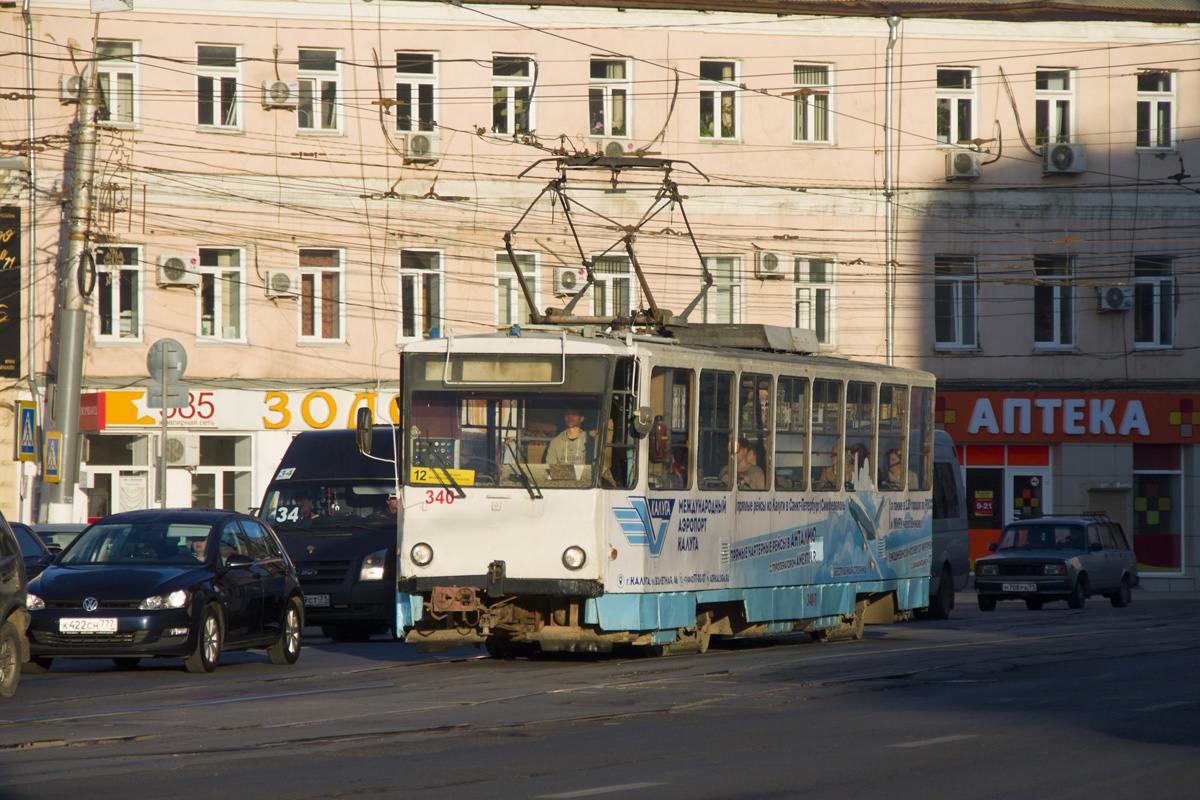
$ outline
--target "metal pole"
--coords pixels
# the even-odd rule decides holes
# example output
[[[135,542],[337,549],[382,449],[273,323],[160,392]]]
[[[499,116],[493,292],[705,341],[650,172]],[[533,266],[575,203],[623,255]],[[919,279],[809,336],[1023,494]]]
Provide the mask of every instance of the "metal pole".
[[[28,382],[32,401],[39,402],[35,368],[36,348],[36,324],[35,261],[37,252],[35,240],[37,203],[36,196],[37,159],[34,141],[36,135],[33,30],[28,0],[23,0],[22,12],[26,33],[26,82],[28,129],[28,148],[26,154],[29,167],[27,192],[28,217],[27,256],[27,334]],[[21,522],[33,522],[36,492],[30,491],[26,485],[25,462],[22,462],[20,495],[23,506],[26,495],[30,496],[30,515],[27,520],[22,509]],[[43,420],[46,413],[43,406]]]
[[[894,119],[893,100],[894,80],[893,76],[894,48],[897,40],[900,17],[892,16],[888,18],[889,36],[886,51],[885,74],[885,167],[884,183],[885,201],[885,315],[886,364],[890,366],[894,364],[895,312],[895,201],[894,172]]]
[[[60,457],[60,482],[51,484],[49,522],[73,522],[74,493],[79,471],[79,412],[86,324],[86,301],[81,293],[79,280],[83,271],[82,265],[87,248],[92,206],[92,186],[98,138],[95,122],[98,92],[96,71],[93,64],[82,87],[76,126],[76,143],[67,255],[59,264],[63,297],[59,309],[59,343],[54,406],[54,427],[63,434]]]
[[[169,348],[164,346],[160,349],[161,360],[162,418],[156,479],[156,498],[160,508],[166,508],[167,445],[169,406],[167,391],[168,387],[168,356]]]

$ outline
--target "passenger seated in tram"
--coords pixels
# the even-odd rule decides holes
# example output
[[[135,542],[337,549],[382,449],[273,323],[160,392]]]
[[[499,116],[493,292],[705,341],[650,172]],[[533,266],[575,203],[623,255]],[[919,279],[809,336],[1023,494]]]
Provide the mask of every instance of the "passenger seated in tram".
[[[766,490],[765,472],[760,464],[765,461],[764,449],[761,444],[751,442],[743,438],[738,441],[735,459],[738,489],[757,490]],[[729,468],[728,466],[721,470],[721,477],[727,480]]]

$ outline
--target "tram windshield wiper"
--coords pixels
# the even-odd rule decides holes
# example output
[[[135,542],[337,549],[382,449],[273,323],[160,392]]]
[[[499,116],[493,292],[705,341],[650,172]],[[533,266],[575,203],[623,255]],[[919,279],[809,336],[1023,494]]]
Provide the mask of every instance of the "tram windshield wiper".
[[[513,458],[513,464],[520,479],[532,499],[543,499],[542,493],[532,473],[528,468],[527,464],[520,458],[512,439],[506,441],[505,446],[511,454]]]

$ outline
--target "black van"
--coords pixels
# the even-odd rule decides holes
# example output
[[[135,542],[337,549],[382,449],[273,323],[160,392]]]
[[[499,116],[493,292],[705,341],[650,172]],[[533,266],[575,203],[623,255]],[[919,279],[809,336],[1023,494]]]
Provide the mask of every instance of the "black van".
[[[264,497],[259,516],[270,523],[294,563],[305,598],[307,623],[321,626],[323,633],[336,641],[362,641],[394,629],[396,610],[396,557],[399,533],[392,427],[374,429],[371,457],[359,453],[354,430],[304,432],[295,437],[281,460]]]

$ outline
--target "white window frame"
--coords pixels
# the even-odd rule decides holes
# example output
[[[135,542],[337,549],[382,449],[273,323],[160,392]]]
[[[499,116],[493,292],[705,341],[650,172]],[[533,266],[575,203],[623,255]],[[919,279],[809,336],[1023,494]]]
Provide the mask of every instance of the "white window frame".
[[[702,321],[706,323],[727,323],[734,324],[742,322],[744,297],[743,260],[739,254],[711,254],[703,256],[704,264],[713,280],[712,284],[704,291],[701,306]]]
[[[495,254],[495,285],[496,289],[495,320],[497,327],[528,324],[528,309],[523,316],[520,312],[526,305],[526,301],[506,251],[500,251]],[[542,298],[538,257],[537,253],[515,251],[520,267],[533,296],[534,302],[540,310],[542,302]]]
[[[820,344],[831,348],[837,346],[838,321],[837,298],[837,284],[838,264],[834,257],[826,255],[796,255],[793,262],[793,288],[792,295],[795,327],[813,330],[817,335]],[[820,333],[822,320],[824,324],[824,339]],[[813,270],[817,264],[823,265],[823,270]]]
[[[431,51],[417,51],[396,51],[395,82],[395,95],[397,102],[395,109],[396,131],[402,133],[431,133],[435,131],[438,114],[439,93],[438,68],[439,62],[438,53]],[[430,72],[413,71],[401,69],[406,56],[413,60],[429,58],[430,64]],[[402,99],[402,94],[406,89],[411,103],[415,97],[416,109],[406,109]],[[421,97],[423,91],[427,91],[428,95],[427,101]],[[428,110],[427,116],[421,112]]]
[[[978,350],[978,328],[979,310],[977,261],[975,256],[968,255],[936,254],[934,266],[934,337],[936,350]],[[948,301],[950,308],[950,324],[953,329],[951,339],[939,339],[938,325],[941,321],[941,304]]]
[[[97,247],[94,252],[96,270],[95,305],[95,320],[94,341],[98,343],[141,343],[143,331],[144,280],[140,248],[135,246],[108,245],[104,247]],[[121,277],[132,278],[132,286],[129,309],[123,309],[120,288]],[[108,254],[114,252],[121,254],[123,264],[107,264]],[[127,311],[129,316],[129,332],[123,332],[122,317]],[[110,333],[102,333],[106,320],[110,329]]]
[[[1072,256],[1034,256],[1034,299],[1033,314],[1034,348],[1038,350],[1072,350],[1076,348],[1076,309],[1074,285],[1075,262]],[[1040,304],[1049,303],[1053,333],[1050,339],[1037,340],[1037,320]],[[1049,274],[1050,270],[1064,274]],[[1040,268],[1044,274],[1038,274]]]
[[[297,126],[299,134],[337,134],[341,132],[341,117],[340,108],[341,78],[340,49],[301,46],[298,50],[298,78],[300,103],[297,109]],[[321,69],[305,68],[299,61],[302,53],[328,53],[334,61],[334,69]],[[325,99],[326,94],[332,88],[332,99]],[[331,113],[332,121],[327,118]]]
[[[1058,67],[1038,67],[1035,72],[1035,143],[1040,146],[1045,146],[1073,142],[1076,137],[1076,74],[1074,69]],[[1060,75],[1065,76],[1066,89],[1041,88],[1040,84]]]
[[[120,128],[135,128],[140,122],[139,106],[140,100],[140,64],[138,60],[139,42],[119,39],[104,39],[98,41],[96,50],[98,82],[101,92],[100,107],[96,116],[97,124],[105,127]],[[103,54],[108,45],[129,45],[130,57],[105,58]],[[113,92],[111,87],[115,79],[119,87],[124,79],[128,79],[128,91]]]
[[[1176,296],[1174,259],[1166,256],[1134,258],[1134,294],[1133,309],[1134,349],[1174,349],[1176,328],[1175,320]],[[1148,324],[1153,333],[1150,337],[1139,337],[1144,324]],[[1161,274],[1145,274],[1156,267],[1161,270]]]
[[[301,292],[297,298],[299,342],[303,344],[337,344],[346,342],[345,321],[345,255],[342,250],[334,248],[301,248],[298,255]],[[323,313],[327,303],[331,299],[334,305],[331,319],[335,327],[332,336],[325,337],[322,333],[326,319]],[[307,254],[317,257],[332,254],[334,263],[330,265],[307,265],[303,263]],[[331,274],[335,277],[335,299],[325,297],[325,276]],[[305,334],[306,324],[306,304],[311,305],[311,334]],[[311,283],[311,290],[305,285]]]
[[[398,307],[398,341],[403,342],[445,337],[445,278],[444,255],[441,251],[412,248],[404,248],[400,252]],[[411,309],[411,321],[405,318],[410,314],[406,309]],[[411,327],[411,333],[406,330],[406,325]],[[425,261],[435,266],[428,266]]]
[[[600,139],[629,139],[632,135],[632,61],[628,58],[594,56],[589,60],[589,79],[588,94],[589,122],[588,135]],[[596,67],[610,62],[620,64],[624,77],[612,78],[595,76]],[[624,126],[616,131],[614,123],[618,106],[620,108]]]
[[[700,141],[727,142],[741,140],[742,129],[741,93],[739,89],[742,71],[741,62],[732,59],[704,58],[699,61],[698,75],[702,76],[699,80],[698,130]],[[719,80],[703,77],[706,65],[732,65],[732,75]],[[722,111],[728,106],[733,114],[732,130],[727,130],[722,117]],[[708,124],[710,132],[706,134],[706,108],[713,117]]]
[[[628,256],[619,254],[592,255],[594,282],[590,289],[593,314],[599,317],[628,316],[639,304],[637,280]],[[624,284],[624,291],[626,302],[623,307],[618,307],[614,302],[621,292],[620,284]]]
[[[536,107],[534,94],[537,65],[533,56],[524,54],[493,53],[491,86],[492,90],[493,122],[491,130],[494,135],[509,137],[531,133],[536,130]],[[524,60],[528,67],[528,75],[496,75],[497,61],[510,62],[514,60]],[[524,130],[518,126],[518,120],[516,96],[519,89],[528,89],[527,114],[527,126]],[[505,129],[498,129],[495,109],[501,102],[501,92],[503,96]]]
[[[979,92],[978,71],[977,67],[944,65],[936,67],[935,78],[935,139],[939,147],[964,147],[958,142],[971,140],[977,136],[979,112]],[[939,83],[942,71],[965,72],[969,75],[970,83],[969,88],[941,87]],[[961,106],[963,102],[969,103],[968,119],[971,130],[964,135],[960,128]],[[948,129],[944,137],[941,131],[939,119],[943,103],[948,104]]]
[[[203,130],[240,131],[242,127],[242,93],[239,88],[244,84],[241,68],[241,49],[239,45],[197,43],[197,126]],[[201,65],[201,48],[217,48],[231,50],[233,54],[233,66],[221,65]],[[206,80],[211,84],[208,103],[202,99],[202,85]],[[213,122],[203,122],[202,117],[205,111],[205,105],[209,105],[207,112]],[[231,94],[231,99],[226,109],[227,92]]]
[[[209,342],[242,343],[246,342],[246,291],[244,253],[241,248],[229,247],[198,247],[201,283],[196,295],[197,309],[197,340]],[[209,255],[218,257],[222,254],[237,254],[237,265],[206,265]],[[230,326],[222,311],[231,307],[238,314],[236,335],[226,335]],[[205,294],[211,286],[213,308],[210,321],[205,320]],[[226,294],[233,294],[233,298],[227,298]]]
[[[1176,142],[1178,127],[1178,91],[1179,73],[1173,70],[1147,70],[1140,70],[1135,79],[1140,83],[1142,77],[1153,77],[1157,75],[1166,75],[1169,81],[1169,89],[1165,91],[1151,91],[1138,88],[1136,95],[1135,132],[1135,149],[1144,152],[1175,152],[1177,148]],[[1142,130],[1137,121],[1144,108],[1146,112],[1146,144],[1141,143]],[[1164,103],[1167,105],[1165,139],[1162,121]]]
[[[832,144],[834,140],[833,85],[833,67],[829,64],[796,61],[793,65],[793,118],[792,139],[795,144]],[[818,82],[808,80],[801,74],[802,70],[825,70],[824,81]],[[825,136],[820,136],[822,126]]]

